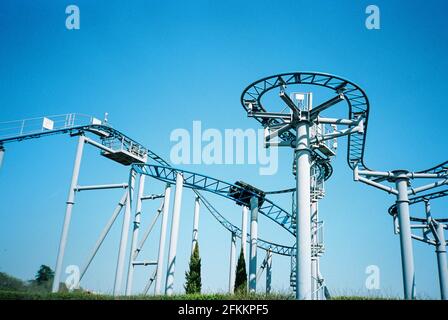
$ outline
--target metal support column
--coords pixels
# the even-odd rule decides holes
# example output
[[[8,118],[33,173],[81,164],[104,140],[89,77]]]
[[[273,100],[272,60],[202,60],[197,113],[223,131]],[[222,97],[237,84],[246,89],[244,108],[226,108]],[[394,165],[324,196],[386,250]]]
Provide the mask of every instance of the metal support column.
[[[142,198],[144,195],[145,175],[139,175],[139,184],[135,212],[132,237],[131,244],[131,248],[129,262],[127,283],[126,286],[126,295],[131,295],[133,282],[133,275],[135,266],[134,265],[134,261],[138,254],[138,237],[141,220],[142,204]]]
[[[400,233],[400,240],[403,276],[404,298],[409,300],[415,298],[415,278],[413,254],[409,210],[408,187],[408,178],[405,171],[402,172],[395,172],[398,176],[395,181],[398,193],[396,202],[398,211],[398,218]]]
[[[322,278],[320,271],[320,260],[318,260],[316,266],[316,277],[317,285],[319,289],[316,294],[316,299],[319,300],[324,300],[324,288]]]
[[[267,255],[266,275],[266,294],[270,294],[271,292],[272,274],[272,251],[270,250],[268,250]]]
[[[311,284],[311,288],[312,292],[311,299],[314,300],[318,300],[317,295],[318,284],[317,281],[317,257],[312,257],[311,262],[311,278],[312,276]]]
[[[311,232],[310,199],[310,160],[309,137],[309,121],[300,121],[297,127],[295,156],[296,166],[296,218],[296,244],[297,248],[296,265],[296,298],[300,300],[307,300],[311,299]]]
[[[245,263],[247,267],[247,231],[248,211],[248,207],[247,207],[243,205],[242,208],[242,228],[241,245],[241,249],[243,253]]]
[[[191,253],[192,255],[195,247],[198,242],[198,236],[199,220],[199,216],[200,206],[199,197],[197,196],[195,197],[194,214],[193,228],[192,241]]]
[[[118,256],[113,292],[114,296],[118,296],[120,294],[122,285],[126,254],[127,245],[130,225],[131,215],[131,209],[134,189],[136,172],[131,169],[130,174],[128,188],[128,195],[126,203],[121,234]]]
[[[444,233],[444,227],[442,223],[437,223],[436,227],[437,235],[437,241],[436,250],[438,266],[439,278],[441,297],[442,300],[448,300],[448,269],[447,262],[446,245]]]
[[[171,189],[171,185],[167,184],[165,189],[164,198],[164,202],[162,216],[161,230],[159,244],[157,264],[155,284],[155,295],[161,295],[162,280],[163,268],[165,248],[166,237],[166,233],[168,221],[169,210]]]
[[[319,241],[318,236],[318,218],[317,201],[311,201],[311,217],[312,231],[311,235],[312,239],[311,243],[312,243],[311,271],[312,283],[311,281],[312,289],[312,294],[311,298],[314,300],[319,300],[318,293],[319,284],[318,281],[318,267],[319,262],[318,245]]]
[[[54,278],[52,286],[52,292],[58,292],[64,257],[68,234],[75,197],[75,188],[77,187],[80,168],[81,162],[85,141],[84,136],[80,135],[78,141],[74,164],[72,176],[68,197],[66,204],[66,208],[62,232],[59,246]]]
[[[249,293],[256,293],[256,285],[257,263],[257,251],[258,229],[258,198],[254,196],[250,200],[251,217],[250,232],[250,251],[249,274]]]
[[[174,291],[174,280],[175,266],[177,251],[177,246],[179,229],[179,225],[181,204],[183,184],[183,177],[181,173],[177,173],[176,182],[176,186],[174,202],[172,222],[171,228],[170,243],[168,257],[168,261],[166,279],[166,284],[165,293],[168,295],[172,295]]]
[[[232,294],[234,293],[235,278],[236,274],[235,272],[236,266],[236,236],[234,232],[232,232],[231,235],[230,259],[229,276],[229,293]]]
[[[0,145],[0,169],[1,169],[3,161],[5,150],[6,149],[2,146],[4,145]]]

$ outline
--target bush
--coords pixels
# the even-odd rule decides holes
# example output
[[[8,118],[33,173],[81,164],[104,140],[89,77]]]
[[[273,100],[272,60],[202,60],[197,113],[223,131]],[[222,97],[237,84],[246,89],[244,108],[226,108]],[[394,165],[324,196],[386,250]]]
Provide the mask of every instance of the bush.
[[[189,266],[189,270],[186,274],[186,283],[184,287],[186,291],[186,294],[199,294],[201,291],[201,259],[199,253],[199,246],[197,242],[192,253],[190,260]]]
[[[235,294],[246,294],[247,292],[247,278],[246,265],[243,253],[243,250],[241,250],[237,265],[235,281],[235,284],[234,288]]]
[[[19,279],[9,275],[3,272],[0,272],[0,290],[9,291],[22,291],[26,290],[26,285],[23,281]]]

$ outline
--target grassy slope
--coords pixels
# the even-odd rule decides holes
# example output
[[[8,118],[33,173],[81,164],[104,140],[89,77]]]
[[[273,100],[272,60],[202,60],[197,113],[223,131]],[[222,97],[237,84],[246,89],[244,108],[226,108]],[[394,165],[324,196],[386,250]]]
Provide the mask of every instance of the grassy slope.
[[[126,297],[119,297],[117,298],[110,295],[104,295],[81,293],[59,293],[55,294],[49,293],[36,293],[24,292],[0,291],[0,300],[293,300],[293,295],[275,294],[266,295],[262,294],[250,295],[211,294],[197,295],[176,295],[168,297],[166,296],[144,296],[142,295]],[[389,299],[391,298],[373,297],[364,297],[349,296],[345,297],[334,297],[333,300],[368,300]]]

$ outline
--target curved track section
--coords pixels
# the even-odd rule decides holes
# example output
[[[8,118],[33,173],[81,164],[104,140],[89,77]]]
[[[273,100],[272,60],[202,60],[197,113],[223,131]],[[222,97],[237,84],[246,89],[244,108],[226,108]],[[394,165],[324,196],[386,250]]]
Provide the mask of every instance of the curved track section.
[[[364,117],[365,121],[365,129],[363,133],[351,134],[348,139],[348,146],[347,159],[349,166],[353,169],[357,166],[361,169],[368,169],[364,163],[365,144],[369,111],[369,101],[364,91],[356,84],[340,77],[324,73],[312,72],[294,72],[292,73],[284,73],[264,78],[257,81],[249,85],[243,92],[241,98],[241,103],[246,110],[249,111],[248,107],[249,103],[256,103],[257,107],[263,111],[266,111],[261,100],[264,94],[276,88],[283,87],[289,85],[314,85],[327,88],[334,91],[339,94],[343,94],[348,105],[349,113],[349,119],[354,120],[360,116]],[[279,136],[284,141],[291,141],[295,139],[295,133],[291,130]],[[264,127],[274,124],[279,123],[279,120],[274,120],[268,124],[264,118],[256,118]]]
[[[201,190],[213,193],[236,202],[236,203],[242,205],[246,203],[240,199],[249,201],[252,196],[260,197],[256,193],[242,188],[239,186],[210,177],[196,173],[184,170],[166,166],[143,164],[134,164],[133,168],[137,173],[147,175],[159,180],[162,181],[174,184],[176,180],[176,173],[183,173],[184,182],[184,186],[196,190]],[[295,228],[293,224],[291,215],[286,211],[278,206],[268,199],[264,198],[264,202],[259,208],[259,212],[278,224],[294,236],[295,234]],[[241,191],[246,195],[244,198],[236,199],[231,196],[231,192],[236,190]]]
[[[448,161],[446,161],[432,168],[417,172],[420,173],[429,173],[438,174],[443,173],[448,171]]]

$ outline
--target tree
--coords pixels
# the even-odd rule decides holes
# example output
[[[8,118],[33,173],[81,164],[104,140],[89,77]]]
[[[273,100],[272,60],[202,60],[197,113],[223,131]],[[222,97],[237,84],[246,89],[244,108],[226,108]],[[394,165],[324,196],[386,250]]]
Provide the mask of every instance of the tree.
[[[44,284],[47,283],[52,282],[52,281],[54,277],[54,273],[52,269],[49,266],[43,265],[42,264],[36,274],[35,279],[38,285]]]
[[[234,289],[235,293],[246,294],[247,292],[247,280],[246,263],[244,257],[243,250],[241,250],[237,265],[235,281]]]
[[[195,294],[201,292],[201,260],[199,252],[199,246],[197,241],[190,259],[189,266],[189,271],[185,273],[186,277],[186,283],[184,287],[187,294]]]

